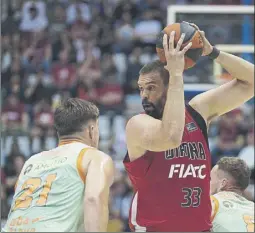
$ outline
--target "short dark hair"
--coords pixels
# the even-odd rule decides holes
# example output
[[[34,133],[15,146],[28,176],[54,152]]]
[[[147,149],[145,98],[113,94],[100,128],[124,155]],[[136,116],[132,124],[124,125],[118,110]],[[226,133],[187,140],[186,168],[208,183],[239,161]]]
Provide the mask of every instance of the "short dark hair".
[[[169,81],[169,72],[164,68],[165,64],[164,64],[160,61],[159,60],[155,60],[155,61],[149,63],[143,66],[139,73],[139,75],[146,74],[153,72],[157,72],[159,73],[161,78],[163,79],[163,83],[166,85],[168,85]]]
[[[54,114],[54,125],[57,132],[59,136],[66,136],[71,135],[75,133],[81,132],[86,124],[87,124],[89,120],[97,120],[99,116],[99,111],[97,107],[92,103],[91,102],[76,98],[69,98],[65,100],[57,107],[57,108]]]
[[[234,179],[235,183],[241,190],[245,190],[248,186],[250,182],[251,171],[245,161],[239,158],[235,157],[222,157],[217,163],[219,169],[231,175]]]

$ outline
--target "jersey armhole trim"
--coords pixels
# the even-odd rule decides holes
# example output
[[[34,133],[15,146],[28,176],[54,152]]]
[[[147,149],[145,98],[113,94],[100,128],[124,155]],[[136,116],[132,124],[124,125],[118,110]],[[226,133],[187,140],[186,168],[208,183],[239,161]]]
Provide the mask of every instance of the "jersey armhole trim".
[[[15,184],[14,188],[14,192],[16,192],[17,187],[19,179],[19,176]]]
[[[186,104],[186,107],[190,115],[192,116],[193,120],[195,120],[196,123],[199,127],[202,132],[203,135],[206,141],[208,148],[209,148],[208,136],[207,131],[207,125],[204,119],[200,114],[199,112],[198,112],[188,104]]]
[[[82,164],[83,164],[83,158],[85,154],[89,149],[93,149],[94,148],[86,147],[88,148],[83,148],[80,152],[77,159],[76,164],[77,170],[79,175],[83,182],[84,183],[85,183],[86,177],[85,172],[84,172]]]
[[[218,212],[219,208],[219,202],[217,198],[213,196],[211,196],[211,200],[212,199],[214,203],[214,207],[213,212],[211,217],[211,221],[213,221],[215,217]]]

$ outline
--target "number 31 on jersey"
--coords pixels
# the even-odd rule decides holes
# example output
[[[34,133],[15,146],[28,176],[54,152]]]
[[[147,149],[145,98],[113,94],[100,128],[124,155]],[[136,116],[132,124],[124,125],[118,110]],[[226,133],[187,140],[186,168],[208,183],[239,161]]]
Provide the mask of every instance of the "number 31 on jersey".
[[[243,219],[247,226],[246,225],[247,229],[247,232],[254,232],[254,216],[247,215],[243,215]]]
[[[22,186],[21,191],[22,192],[15,200],[15,202],[12,208],[12,212],[13,211],[20,209],[26,209],[30,207],[34,198],[33,195],[39,188],[42,188],[42,191],[40,192],[35,205],[38,206],[45,206],[47,201],[48,196],[50,192],[52,185],[52,184],[56,178],[57,174],[51,174],[47,176],[45,180],[42,185],[42,179],[37,177],[38,178],[30,178],[25,181]]]

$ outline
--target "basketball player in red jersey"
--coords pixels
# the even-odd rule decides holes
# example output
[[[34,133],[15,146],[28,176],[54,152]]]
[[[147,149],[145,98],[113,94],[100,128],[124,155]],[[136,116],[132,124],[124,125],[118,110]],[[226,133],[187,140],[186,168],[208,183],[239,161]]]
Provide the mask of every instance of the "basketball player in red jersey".
[[[160,62],[156,61],[144,66],[140,72],[138,84],[145,114],[136,115],[129,120],[126,127],[126,134],[128,153],[124,160],[124,164],[135,191],[130,210],[130,226],[133,231],[171,232],[176,231],[196,232],[211,231],[211,226],[210,180],[211,160],[207,135],[207,129],[212,119],[234,109],[247,101],[254,96],[254,65],[240,58],[218,50],[211,45],[205,37],[204,33],[200,31],[204,41],[203,55],[214,59],[233,76],[233,80],[221,86],[203,93],[193,98],[185,107],[184,98],[183,76],[184,64],[184,55],[191,45],[187,45],[182,51],[180,49],[184,36],[181,37],[175,49],[174,46],[174,32],[170,36],[169,42],[166,35],[163,40],[167,63],[165,68]]]

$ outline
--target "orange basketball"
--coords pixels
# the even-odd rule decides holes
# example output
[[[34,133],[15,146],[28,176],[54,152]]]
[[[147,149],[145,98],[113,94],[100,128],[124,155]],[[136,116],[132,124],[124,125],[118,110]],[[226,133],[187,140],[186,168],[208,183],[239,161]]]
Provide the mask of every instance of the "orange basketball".
[[[182,33],[185,33],[185,36],[181,49],[186,46],[189,42],[192,42],[192,47],[186,52],[185,57],[185,69],[188,69],[194,66],[199,58],[202,54],[203,48],[203,41],[201,36],[199,32],[192,26],[185,22],[181,22],[183,23],[176,23],[169,25],[162,30],[157,39],[156,46],[156,50],[159,58],[162,63],[166,63],[165,52],[164,54],[163,43],[163,38],[164,34],[167,34],[169,39],[169,37],[171,32],[175,30],[175,47],[179,40]]]

